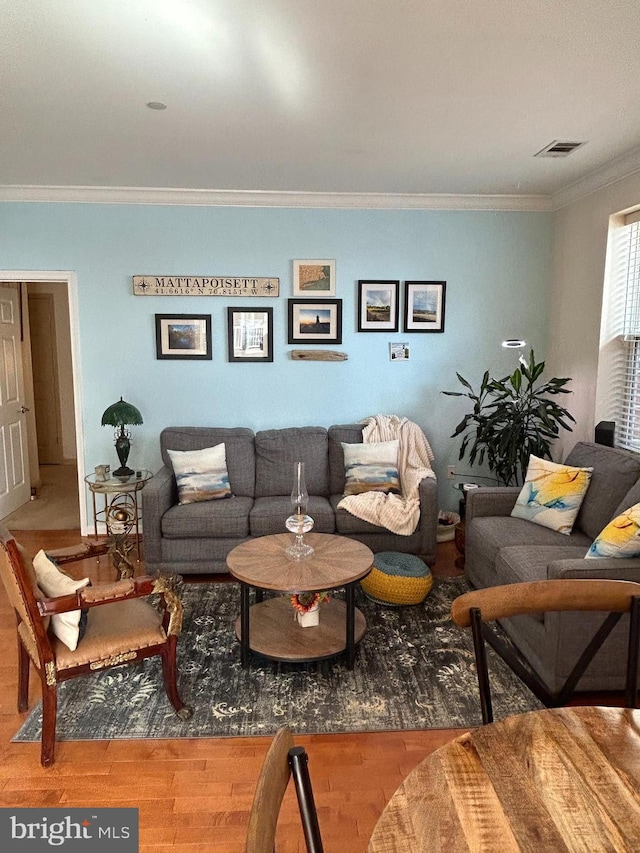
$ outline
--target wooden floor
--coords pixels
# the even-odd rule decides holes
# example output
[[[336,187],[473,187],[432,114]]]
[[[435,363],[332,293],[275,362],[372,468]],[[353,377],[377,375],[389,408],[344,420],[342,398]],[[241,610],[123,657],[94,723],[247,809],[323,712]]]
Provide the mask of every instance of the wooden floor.
[[[57,744],[55,765],[45,771],[39,764],[39,744],[14,744],[10,742],[24,718],[16,712],[16,668],[15,629],[4,591],[0,589],[0,640],[3,653],[0,665],[0,807],[96,807],[123,806],[139,808],[141,853],[172,851],[179,853],[240,853],[244,848],[245,831],[255,783],[270,740],[266,738],[70,742]],[[429,753],[455,737],[462,729],[342,735],[299,736],[296,741],[306,747],[326,853],[361,853],[384,806],[406,775]],[[294,794],[289,791],[282,810],[278,839],[278,853],[304,853]],[[78,531],[18,532],[15,537],[33,554],[41,547],[58,548],[78,541]],[[456,553],[452,542],[440,545],[434,574],[451,575],[460,573],[453,565]],[[92,560],[82,568],[95,579],[112,579],[112,571],[105,556],[99,566]],[[32,677],[31,704],[39,697],[39,683]]]

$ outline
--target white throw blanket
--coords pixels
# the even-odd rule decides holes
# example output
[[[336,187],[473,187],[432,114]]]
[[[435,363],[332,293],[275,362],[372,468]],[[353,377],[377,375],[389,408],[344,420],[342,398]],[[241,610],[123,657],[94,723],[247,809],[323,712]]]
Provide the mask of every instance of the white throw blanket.
[[[337,506],[346,510],[355,516],[399,535],[411,535],[417,527],[420,515],[419,484],[425,477],[436,478],[430,464],[434,457],[429,444],[420,427],[407,419],[392,415],[376,415],[366,419],[363,434],[363,442],[378,442],[399,440],[399,452],[398,465],[403,495],[387,494],[375,491],[344,497]]]

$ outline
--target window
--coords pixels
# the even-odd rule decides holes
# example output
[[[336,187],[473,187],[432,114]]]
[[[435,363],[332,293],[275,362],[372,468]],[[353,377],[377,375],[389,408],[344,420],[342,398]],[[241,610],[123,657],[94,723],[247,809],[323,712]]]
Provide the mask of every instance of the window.
[[[605,412],[605,418],[616,422],[616,446],[640,452],[640,210],[623,217],[617,217],[610,235],[610,262],[603,314],[603,325],[601,337],[601,359],[605,367],[599,371],[598,409]]]

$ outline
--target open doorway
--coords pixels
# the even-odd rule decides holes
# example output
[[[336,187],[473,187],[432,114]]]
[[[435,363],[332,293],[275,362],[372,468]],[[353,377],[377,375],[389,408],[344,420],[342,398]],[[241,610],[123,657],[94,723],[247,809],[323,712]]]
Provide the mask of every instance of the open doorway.
[[[9,529],[86,529],[86,509],[83,484],[82,451],[79,393],[77,378],[77,322],[75,276],[61,273],[0,273],[0,287],[15,287],[20,294],[22,338],[21,344],[28,474],[31,499],[1,519]]]

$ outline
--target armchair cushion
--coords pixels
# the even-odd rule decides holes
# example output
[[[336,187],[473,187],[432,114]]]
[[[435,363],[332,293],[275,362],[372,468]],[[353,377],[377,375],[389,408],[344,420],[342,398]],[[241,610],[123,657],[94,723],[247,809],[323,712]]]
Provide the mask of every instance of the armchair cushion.
[[[54,641],[54,652],[57,670],[61,670],[85,664],[91,664],[93,669],[99,669],[100,661],[112,666],[119,655],[125,663],[128,655],[136,657],[134,650],[152,646],[166,642],[166,634],[162,626],[162,615],[143,598],[134,598],[123,601],[118,601],[91,608],[91,615],[83,641],[74,651],[60,641]]]
[[[89,577],[79,580],[74,580],[63,572],[47,555],[44,551],[40,550],[33,559],[33,566],[38,586],[45,595],[53,598],[73,594],[88,585],[90,581]],[[79,609],[59,614],[54,614],[51,618],[51,631],[72,651],[76,650],[80,637],[80,625],[82,617],[82,611]]]

